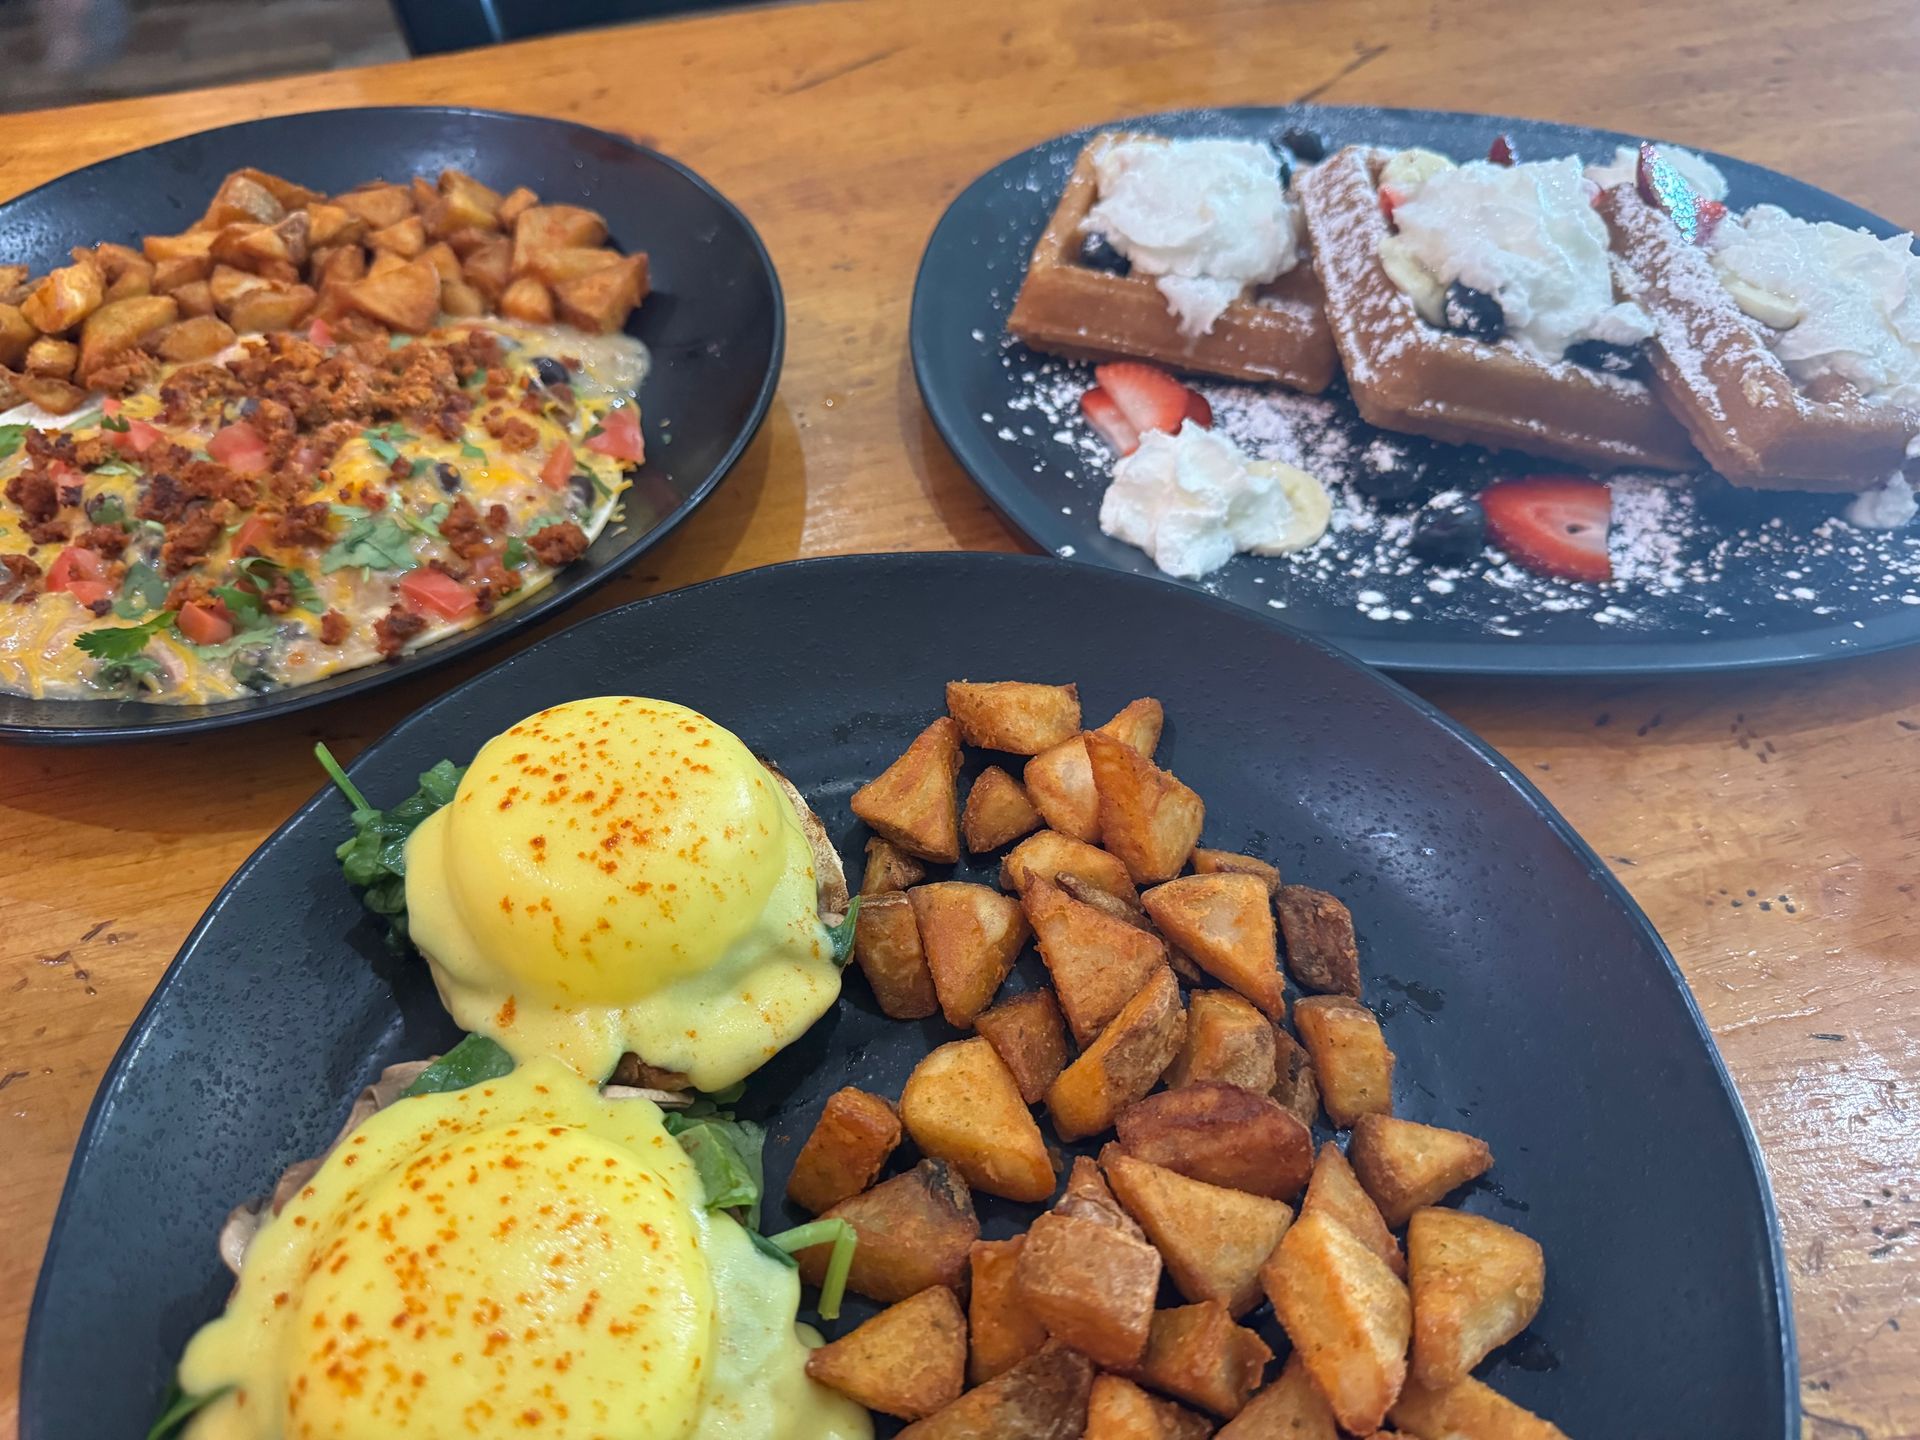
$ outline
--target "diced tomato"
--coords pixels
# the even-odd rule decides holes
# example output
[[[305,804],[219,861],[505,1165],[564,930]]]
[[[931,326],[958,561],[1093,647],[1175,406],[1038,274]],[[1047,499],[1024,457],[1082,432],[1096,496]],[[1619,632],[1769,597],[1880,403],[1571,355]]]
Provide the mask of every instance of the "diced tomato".
[[[253,515],[242,523],[232,538],[232,550],[234,554],[244,556],[250,551],[264,552],[273,528],[273,522],[264,516]]]
[[[422,568],[410,572],[399,581],[396,587],[403,600],[416,609],[430,611],[451,621],[474,613],[477,607],[477,600],[473,593],[458,581],[438,570]]]
[[[287,473],[303,478],[310,478],[320,469],[321,453],[317,446],[310,444],[302,444],[294,449],[283,468]]]
[[[125,452],[144,454],[163,438],[162,432],[146,421],[136,419],[127,423],[127,430],[107,433],[117,448]]]
[[[73,591],[77,583],[104,582],[106,578],[105,564],[98,552],[78,546],[69,546],[61,551],[47,571],[45,588],[48,592]]]
[[[573,472],[574,457],[571,448],[563,442],[551,452],[541,469],[540,478],[548,487],[557,491],[565,489]]]
[[[104,415],[111,416],[117,416],[120,412],[122,405],[121,399],[114,397],[107,397],[102,400],[101,408]]]
[[[238,474],[247,475],[262,473],[267,467],[269,458],[265,440],[246,422],[237,422],[223,427],[208,443],[207,450],[212,459]]]
[[[232,637],[234,628],[231,616],[224,605],[217,601],[187,603],[180,608],[177,618],[178,629],[189,642],[201,646],[219,644]]]
[[[640,429],[638,408],[631,406],[625,406],[608,412],[600,421],[600,432],[586,440],[585,445],[590,450],[628,463],[641,463],[644,459],[644,444]]]
[[[311,324],[308,337],[310,342],[317,347],[324,349],[332,349],[336,342],[330,327],[324,318],[316,318]]]
[[[80,605],[91,607],[101,600],[108,599],[115,593],[112,585],[103,581],[73,580],[68,583],[67,590]]]

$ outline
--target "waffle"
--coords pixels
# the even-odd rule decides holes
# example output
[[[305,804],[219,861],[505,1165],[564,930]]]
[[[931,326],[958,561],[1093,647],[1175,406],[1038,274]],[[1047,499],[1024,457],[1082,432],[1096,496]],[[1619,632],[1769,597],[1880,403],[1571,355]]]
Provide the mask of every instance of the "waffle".
[[[1491,344],[1448,333],[1426,323],[1381,267],[1376,247],[1390,233],[1377,196],[1377,176],[1386,152],[1350,146],[1297,178],[1332,330],[1359,414],[1374,425],[1442,440],[1529,452],[1599,470],[1632,467],[1691,470],[1701,464],[1684,430],[1639,380],[1596,372],[1567,361],[1546,362],[1511,338]]]
[[[1642,200],[1632,183],[1604,191],[1597,205],[1639,287],[1638,299],[1658,327],[1652,349],[1652,388],[1684,425],[1707,460],[1727,480],[1751,488],[1858,491],[1881,482],[1901,468],[1910,437],[1920,433],[1920,415],[1897,407],[1868,404],[1847,386],[1837,395],[1816,397],[1798,386],[1766,341],[1763,327],[1742,312],[1720,282],[1704,251],[1686,240],[1668,216]]]
[[[1080,264],[1081,224],[1098,198],[1093,158],[1098,146],[1141,137],[1110,133],[1095,137],[1079,154],[1060,201],[1036,247],[1009,321],[1009,330],[1031,348],[1075,359],[1138,358],[1171,368],[1247,381],[1274,382],[1314,394],[1326,388],[1336,373],[1336,358],[1319,279],[1304,261],[1252,296],[1231,302],[1208,333],[1194,338],[1182,335],[1162,293],[1149,275],[1115,275]]]

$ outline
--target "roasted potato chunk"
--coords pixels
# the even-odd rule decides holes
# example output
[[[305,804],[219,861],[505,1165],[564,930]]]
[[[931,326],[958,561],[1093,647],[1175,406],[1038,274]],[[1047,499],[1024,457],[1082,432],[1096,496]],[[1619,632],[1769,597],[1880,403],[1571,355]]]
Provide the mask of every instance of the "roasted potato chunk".
[[[1301,1041],[1311,1057],[1321,1101],[1331,1122],[1342,1128],[1352,1126],[1364,1114],[1391,1114],[1394,1058],[1385,1041],[1376,1017],[1366,1006],[1344,995],[1305,997],[1294,1006],[1294,1021]]]
[[[1056,882],[1066,872],[1133,905],[1137,905],[1136,891],[1123,863],[1106,851],[1051,830],[1043,830],[1022,841],[1002,861],[999,880],[1001,888],[1018,893],[1024,889],[1030,878],[1037,875]]]
[[[283,218],[288,208],[265,183],[262,173],[242,170],[230,173],[224,180],[196,228],[217,230],[236,223],[255,223],[271,225]]]
[[[438,183],[438,200],[430,216],[430,221],[441,235],[460,229],[474,227],[491,229],[497,227],[502,200],[500,194],[471,176],[449,168],[441,173]]]
[[[1273,901],[1285,942],[1288,968],[1303,988],[1360,997],[1361,987],[1356,944],[1351,915],[1344,903],[1328,893],[1301,885],[1280,885]]]
[[[1171,970],[1164,967],[1151,976],[1094,1043],[1064,1070],[1048,1091],[1047,1103],[1057,1134],[1066,1142],[1107,1130],[1121,1111],[1148,1092],[1178,1052],[1184,1033],[1185,1015]]]
[[[1132,1382],[1115,1374],[1096,1375],[1090,1396],[1085,1440],[1204,1440],[1212,1431],[1211,1423],[1174,1402],[1154,1398]]]
[[[526,210],[539,204],[538,195],[528,187],[520,186],[508,193],[502,200],[496,214],[497,223],[504,229],[511,229]]]
[[[1039,1104],[1070,1058],[1061,1012],[1051,991],[1039,989],[1010,997],[976,1016],[973,1028],[991,1044],[1014,1077],[1023,1101],[1029,1105]]]
[[[456,317],[476,317],[487,313],[487,300],[476,290],[462,281],[449,281],[442,279],[440,309],[446,315]]]
[[[1120,1230],[1138,1240],[1146,1241],[1146,1233],[1121,1204],[1109,1187],[1098,1162],[1086,1155],[1074,1157],[1067,1183],[1061,1196],[1052,1207],[1055,1213],[1086,1219]]]
[[[333,198],[333,203],[364,223],[370,233],[398,223],[414,212],[414,202],[408,187],[375,182]]]
[[[1057,991],[1060,1004],[1077,1043],[1087,1045],[1094,1041],[1152,974],[1166,963],[1166,948],[1158,937],[1071,897],[1051,881],[1035,875],[1021,892],[1021,902]]]
[[[902,1126],[893,1106],[883,1098],[854,1087],[844,1087],[829,1097],[816,1124],[797,1155],[787,1187],[788,1198],[816,1215],[865,1190],[874,1180],[901,1139]]]
[[[211,274],[212,262],[209,256],[189,256],[154,262],[151,288],[154,293],[171,294],[184,286],[207,279]]]
[[[1380,1212],[1355,1175],[1353,1169],[1336,1144],[1330,1141],[1322,1143],[1301,1209],[1301,1214],[1323,1213],[1344,1226],[1383,1261],[1398,1277],[1406,1276],[1406,1260]]]
[[[1205,806],[1199,796],[1167,771],[1160,769],[1125,742],[1095,731],[1084,736],[1098,799],[1101,843],[1124,862],[1135,883],[1146,884],[1168,880],[1176,875],[1193,849],[1204,820]]]
[[[535,253],[529,271],[550,285],[555,285],[606,269],[621,262],[623,258],[618,251],[602,247],[570,247]]]
[[[928,1159],[909,1171],[829,1208],[822,1217],[845,1219],[859,1236],[848,1282],[852,1290],[884,1304],[897,1303],[934,1284],[956,1289],[966,1281],[968,1248],[979,1238],[979,1225],[965,1180],[943,1161]],[[796,1256],[803,1279],[813,1286],[822,1283],[832,1246],[823,1244],[800,1251]]]
[[[1116,1118],[1119,1138],[1128,1153],[1202,1182],[1284,1200],[1298,1194],[1308,1180],[1312,1162],[1312,1134],[1270,1097],[1231,1086],[1202,1082],[1148,1096],[1123,1109]]]
[[[429,261],[416,259],[380,274],[372,273],[345,288],[345,295],[352,308],[396,332],[409,335],[422,333],[432,328],[438,314],[441,282],[437,271]]]
[[[106,281],[105,300],[110,301],[145,296],[152,293],[156,265],[140,252],[124,245],[107,242],[93,247],[92,258],[101,268]],[[76,261],[83,258],[83,252],[75,251],[73,257]]]
[[[19,364],[31,345],[39,338],[39,332],[27,319],[18,306],[0,303],[0,366],[13,367]]]
[[[1465,1133],[1382,1115],[1367,1115],[1356,1121],[1347,1156],[1362,1186],[1374,1200],[1390,1228],[1406,1224],[1416,1209],[1438,1203],[1447,1193],[1484,1173],[1493,1163],[1493,1154],[1483,1140]]]
[[[1080,732],[1080,705],[1076,685],[1051,685],[1012,681],[996,682],[951,681],[946,686],[947,713],[958,723],[963,739],[973,746],[1030,757],[1070,739]]]
[[[912,906],[904,893],[864,895],[855,923],[854,959],[866,977],[882,1012],[894,1019],[921,1019],[939,1010],[939,998],[925,956]]]
[[[869,837],[865,847],[866,863],[860,890],[862,896],[905,890],[926,880],[927,872],[925,865],[890,842],[878,836]]]
[[[172,297],[149,295],[109,301],[90,314],[82,326],[78,362],[79,373],[84,378],[129,350],[138,346],[156,331],[178,319],[178,304]]]
[[[34,340],[25,353],[24,370],[27,375],[42,379],[66,380],[72,378],[78,366],[80,350],[75,343],[50,336],[44,336]]]
[[[175,236],[149,235],[142,238],[141,247],[143,254],[158,265],[166,260],[195,259],[210,261],[211,251],[217,231],[189,231]]]
[[[936,1414],[903,1429],[897,1440],[1074,1440],[1083,1434],[1094,1366],[1086,1356],[1060,1344],[1050,1344],[1002,1374],[968,1392]]]
[[[1272,1352],[1254,1331],[1235,1324],[1224,1305],[1216,1301],[1207,1301],[1154,1313],[1148,1347],[1135,1373],[1151,1387],[1175,1396],[1224,1419],[1238,1414],[1259,1385]]]
[[[1408,1223],[1407,1254],[1408,1280],[1414,1308],[1412,1371],[1428,1388],[1443,1389],[1465,1377],[1489,1352],[1517,1336],[1536,1316],[1544,1294],[1545,1266],[1543,1249],[1528,1236],[1486,1218],[1453,1210],[1426,1208],[1414,1211]]]
[[[462,257],[462,269],[465,280],[488,298],[498,300],[510,286],[511,242],[504,237],[498,237],[471,250]]]
[[[1041,1349],[1048,1339],[1046,1328],[1028,1308],[1019,1289],[1017,1274],[1018,1259],[1026,1241],[1022,1235],[1007,1240],[974,1242],[969,1253],[971,1283],[969,1301],[971,1351],[968,1366],[968,1381],[976,1386],[995,1377]]]
[[[1191,866],[1196,874],[1236,873],[1253,875],[1265,884],[1270,897],[1279,889],[1281,881],[1279,869],[1268,861],[1239,853],[1197,847],[1191,855]]]
[[[1099,841],[1098,797],[1083,736],[1075,734],[1031,758],[1022,776],[1033,801],[1051,828],[1085,842]],[[1120,740],[1150,759],[1156,748],[1165,716],[1158,700],[1143,698],[1134,701],[1098,729],[1101,734]]]
[[[1272,1094],[1279,1103],[1310,1129],[1317,1120],[1320,1109],[1319,1091],[1310,1056],[1296,1038],[1283,1028],[1275,1026],[1276,1061],[1276,1079]]]
[[[1188,1301],[1218,1300],[1237,1318],[1252,1309],[1262,1297],[1258,1271],[1293,1221],[1293,1211],[1282,1202],[1201,1182],[1129,1155],[1121,1147],[1109,1145],[1101,1160],[1116,1195],[1158,1250],[1176,1286]]]
[[[1218,1431],[1216,1440],[1340,1440],[1332,1412],[1325,1398],[1303,1366],[1298,1350],[1290,1353],[1277,1380],[1255,1395],[1234,1419]]]
[[[1373,1251],[1327,1214],[1303,1215],[1288,1232],[1262,1270],[1262,1280],[1283,1328],[1344,1429],[1365,1436],[1378,1430],[1407,1376],[1406,1353],[1411,1336],[1412,1308],[1407,1289]]]
[[[542,325],[553,324],[556,314],[554,298],[550,289],[532,276],[524,276],[508,285],[498,298],[497,307],[503,316],[530,324]],[[469,280],[474,278],[469,270]]]
[[[1013,1074],[986,1039],[978,1036],[938,1047],[919,1062],[906,1083],[900,1101],[900,1119],[923,1153],[956,1166],[974,1189],[1019,1201],[1038,1202],[1051,1198],[1057,1178],[1043,1137],[1024,1102]]]
[[[1209,974],[1246,997],[1273,1019],[1285,1018],[1284,983],[1279,970],[1275,924],[1265,885],[1258,877],[1242,873],[1219,873],[1176,878],[1142,893],[1141,902],[1165,937]]]
[[[531,272],[537,254],[558,249],[599,246],[607,239],[605,220],[594,212],[573,205],[533,205],[520,212],[513,222],[512,274],[518,276]]]
[[[20,306],[21,313],[28,322],[43,334],[56,335],[78,326],[105,301],[105,276],[99,265],[90,258],[51,271],[37,286]]]
[[[88,392],[66,380],[55,377],[22,373],[11,378],[12,388],[23,398],[51,414],[59,415],[68,414],[79,408],[88,398]],[[0,373],[0,391],[5,391],[7,384],[7,377]]]
[[[969,791],[962,813],[961,826],[967,849],[972,854],[986,853],[1003,847],[1039,828],[1042,822],[1018,781],[999,767],[988,767],[978,777]]]
[[[951,1289],[935,1285],[885,1310],[840,1339],[808,1354],[806,1374],[870,1409],[911,1421],[931,1414],[958,1398],[964,1387],[967,1356],[967,1322]]]
[[[305,285],[270,282],[266,287],[248,291],[237,297],[226,310],[226,318],[235,330],[242,333],[265,333],[297,328],[313,309],[317,296],[313,289]]]
[[[389,252],[409,261],[419,256],[427,249],[428,240],[424,221],[415,213],[393,224],[372,230],[366,237],[365,244],[374,252]]]
[[[633,309],[640,304],[648,292],[648,264],[646,254],[636,254],[619,259],[614,264],[553,283],[558,313],[564,322],[589,333],[608,334],[623,330]]]
[[[1277,1077],[1277,1034],[1275,1028],[1249,1001],[1231,991],[1197,990],[1190,995],[1186,1036],[1181,1051],[1165,1075],[1170,1088],[1211,1081],[1267,1094],[1274,1090]]]
[[[907,892],[943,1016],[957,1028],[970,1028],[975,1017],[988,1006],[1006,977],[1029,933],[1027,920],[1018,902],[984,885],[953,881],[920,885]]]
[[[1410,1378],[1390,1411],[1392,1422],[1416,1440],[1454,1440],[1463,1436],[1476,1440],[1569,1440],[1559,1428],[1469,1377],[1443,1390],[1432,1390]]]
[[[1127,1368],[1138,1362],[1145,1351],[1161,1272],[1161,1257],[1150,1244],[1117,1228],[1077,1216],[1049,1212],[1038,1217],[1028,1230],[1016,1273],[1024,1301],[1053,1337],[1107,1367]]]
[[[960,764],[958,727],[950,717],[942,716],[929,725],[883,773],[856,791],[849,804],[854,815],[899,848],[922,859],[945,864],[956,863],[960,857],[959,820],[955,784]]]

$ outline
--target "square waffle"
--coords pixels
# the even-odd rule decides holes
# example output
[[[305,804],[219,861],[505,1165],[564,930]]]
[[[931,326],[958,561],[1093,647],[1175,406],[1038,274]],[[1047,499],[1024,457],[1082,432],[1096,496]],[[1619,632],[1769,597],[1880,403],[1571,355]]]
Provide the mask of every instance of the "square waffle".
[[[1377,180],[1386,152],[1350,146],[1296,178],[1316,265],[1326,292],[1328,316],[1357,409],[1371,424],[1446,441],[1530,452],[1599,470],[1633,467],[1688,470],[1701,464],[1685,431],[1645,385],[1631,378],[1600,373],[1567,361],[1548,362],[1509,338],[1490,344],[1434,328],[1419,316],[1411,299],[1391,281],[1378,259],[1377,244],[1391,232],[1378,199]]]
[[[1705,251],[1686,239],[1668,215],[1643,200],[1633,183],[1605,190],[1596,205],[1613,235],[1614,247],[1638,280],[1638,300],[1657,324],[1652,351],[1652,388],[1686,427],[1700,451],[1720,474],[1736,484],[1753,488],[1858,491],[1882,482],[1902,467],[1910,438],[1920,433],[1920,415],[1898,407],[1869,404],[1843,383],[1835,394],[1816,396],[1799,387],[1767,342],[1763,326],[1743,313],[1721,283]]]
[[[1062,196],[1035,249],[1009,321],[1010,332],[1032,348],[1074,359],[1144,358],[1173,369],[1257,382],[1274,382],[1314,394],[1326,388],[1335,375],[1337,362],[1319,279],[1306,259],[1252,296],[1231,302],[1206,335],[1185,337],[1151,276],[1110,274],[1081,264],[1082,223],[1098,198],[1093,158],[1101,146],[1141,137],[1108,132],[1094,138],[1079,154]]]

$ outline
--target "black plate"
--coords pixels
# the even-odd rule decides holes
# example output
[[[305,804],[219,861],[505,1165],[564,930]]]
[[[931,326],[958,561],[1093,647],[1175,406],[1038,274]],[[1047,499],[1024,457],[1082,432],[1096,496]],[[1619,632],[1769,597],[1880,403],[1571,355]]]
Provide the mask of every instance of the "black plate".
[[[625,499],[626,527],[610,523],[583,557],[536,596],[472,630],[448,637],[391,665],[374,665],[263,696],[198,706],[106,701],[41,701],[0,695],[0,740],[89,743],[206,731],[305,708],[392,682],[501,640],[603,584],[682,521],[719,483],[751,440],[771,404],[783,356],[785,323],[779,278],[754,228],[735,206],[686,166],[616,135],[558,119],[444,107],[393,107],[328,111],[251,121],[170,141],[78,170],[0,206],[4,258],[42,269],[63,262],[70,246],[180,231],[197,219],[225,173],[251,165],[331,193],[377,177],[396,179],[458,167],[497,187],[532,186],[544,200],[590,206],[606,216],[615,245],[648,252],[652,292],[627,329],[650,348],[654,362],[640,394],[648,456]]]
[[[1628,584],[1605,588],[1547,583],[1555,600],[1585,597],[1576,610],[1537,609],[1471,570],[1447,596],[1425,588],[1431,572],[1412,561],[1407,576],[1351,575],[1349,564],[1309,565],[1328,548],[1290,559],[1239,557],[1195,587],[1284,619],[1378,666],[1405,671],[1531,674],[1626,674],[1738,669],[1846,657],[1920,641],[1920,527],[1894,533],[1847,530],[1825,555],[1812,531],[1838,513],[1848,497],[1770,496],[1733,490],[1717,477],[1675,503],[1699,516],[1683,559],[1708,561],[1714,545],[1744,529],[1749,557],[1727,560],[1719,582],[1674,589]],[[1032,392],[1024,377],[1043,365],[1091,380],[1084,368],[1050,360],[1006,338],[1005,325],[1030,252],[1088,135],[1112,127],[1172,135],[1271,138],[1297,124],[1322,134],[1330,148],[1357,142],[1429,147],[1463,160],[1484,157],[1491,136],[1508,133],[1524,159],[1574,154],[1593,161],[1640,137],[1545,122],[1431,111],[1295,106],[1180,112],[1114,122],[1050,140],[993,168],[962,192],[936,227],[921,264],[912,307],[911,349],[918,382],[930,415],[961,464],[1011,522],[1046,550],[1165,580],[1142,552],[1099,533],[1097,514],[1109,464],[1077,415],[1065,426],[1083,448],[1070,449],[1051,438],[1062,427],[1021,406]],[[1729,178],[1731,204],[1776,203],[1800,215],[1893,234],[1900,228],[1814,187],[1746,162],[1709,154]],[[1460,448],[1454,456],[1469,487],[1501,474],[1566,470],[1555,463]],[[1335,395],[1327,429],[1338,445],[1356,447],[1372,435],[1343,395]],[[1595,622],[1590,613],[1608,604],[1634,612],[1630,622]],[[1368,610],[1403,611],[1411,619],[1369,618]],[[1785,529],[1759,530],[1778,515]]]
[[[1684,983],[1654,931],[1597,859],[1524,779],[1434,710],[1344,656],[1220,602],[1140,579],[1030,557],[951,555],[832,559],[759,570],[626,606],[521,653],[417,713],[360,758],[353,775],[372,798],[398,797],[438,758],[463,757],[535,706],[614,689],[668,696],[714,714],[780,763],[814,801],[850,862],[865,838],[845,803],[942,705],[942,682],[955,676],[1078,679],[1089,714],[1103,716],[1142,692],[1164,697],[1171,717],[1161,757],[1210,801],[1209,841],[1266,853],[1289,875],[1342,893],[1355,910],[1369,992],[1397,1054],[1396,1110],[1484,1135],[1499,1163],[1463,1203],[1520,1227],[1545,1244],[1551,1278],[1540,1319],[1487,1369],[1493,1384],[1580,1436],[1798,1436],[1798,1401],[1784,1267],[1760,1160],[1729,1081]],[[24,1440],[138,1433],[185,1338],[226,1296],[213,1239],[225,1211],[330,1137],[354,1091],[387,1063],[440,1049],[452,1036],[422,963],[393,955],[338,875],[332,850],[347,824],[342,799],[323,791],[251,857],[190,937],[101,1084],[68,1180],[30,1316],[23,1375]],[[848,1082],[895,1095],[916,1059],[953,1031],[883,1020],[857,975],[837,1010],[751,1081],[743,1109],[771,1121],[768,1176],[777,1193],[827,1094]],[[1016,1206],[984,1200],[987,1231],[1008,1234]],[[99,1364],[100,1335],[116,1336],[112,1365]],[[775,1204],[768,1228],[802,1218]]]

